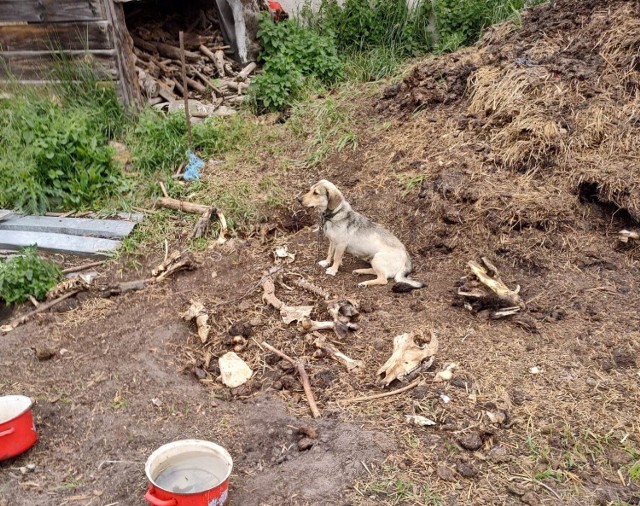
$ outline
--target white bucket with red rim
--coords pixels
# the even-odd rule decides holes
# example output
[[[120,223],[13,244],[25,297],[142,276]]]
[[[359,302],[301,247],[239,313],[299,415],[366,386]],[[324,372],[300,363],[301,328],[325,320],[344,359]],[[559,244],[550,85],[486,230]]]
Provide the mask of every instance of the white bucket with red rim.
[[[146,462],[145,471],[150,485],[144,499],[154,506],[223,506],[227,505],[229,479],[233,465],[232,458],[224,448],[212,442],[200,440],[181,440],[164,445],[153,452]]]

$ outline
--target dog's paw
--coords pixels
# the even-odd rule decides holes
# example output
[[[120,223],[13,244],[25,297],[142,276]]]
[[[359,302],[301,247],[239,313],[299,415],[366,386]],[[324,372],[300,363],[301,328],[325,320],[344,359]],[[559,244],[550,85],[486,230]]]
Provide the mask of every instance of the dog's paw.
[[[318,265],[324,268],[328,267],[330,265],[330,261],[326,260],[323,260],[318,262]]]
[[[369,285],[365,282],[361,282],[356,285],[360,288],[367,288]]]
[[[337,273],[337,269],[329,268],[325,271],[327,275],[335,276]]]

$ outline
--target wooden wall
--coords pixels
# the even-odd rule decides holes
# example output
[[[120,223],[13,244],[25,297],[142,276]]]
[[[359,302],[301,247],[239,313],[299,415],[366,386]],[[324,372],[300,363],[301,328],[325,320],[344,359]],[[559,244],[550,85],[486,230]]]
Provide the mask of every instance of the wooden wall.
[[[0,83],[12,77],[25,84],[43,84],[49,80],[53,59],[52,48],[61,49],[70,57],[88,59],[95,64],[96,72],[104,78],[113,79],[124,104],[128,106],[138,106],[141,102],[132,53],[133,44],[126,28],[122,5],[111,0],[0,0]]]

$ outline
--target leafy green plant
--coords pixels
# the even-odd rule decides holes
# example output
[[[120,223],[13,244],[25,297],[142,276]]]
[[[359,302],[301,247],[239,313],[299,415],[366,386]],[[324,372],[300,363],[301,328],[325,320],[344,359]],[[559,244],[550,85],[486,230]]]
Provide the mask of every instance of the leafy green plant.
[[[121,174],[111,159],[113,151],[108,145],[106,137],[93,120],[83,109],[64,107],[48,99],[22,97],[6,104],[0,104],[0,149],[5,154],[0,160],[0,207],[8,207],[31,213],[39,213],[54,209],[80,209],[94,206],[121,188],[122,182]]]
[[[55,83],[43,90],[34,90],[15,83],[8,85],[15,96],[12,101],[0,101],[0,180],[0,207],[8,207],[31,213],[40,213],[54,209],[70,209],[93,208],[101,205],[112,195],[122,192],[123,176],[111,160],[112,152],[107,142],[123,129],[128,120],[119,104],[113,83],[100,81],[91,61],[72,62],[61,53],[53,52],[54,68],[52,77]]]
[[[319,31],[332,35],[339,49],[346,52],[363,51],[381,47],[392,48],[398,53],[407,56],[417,55],[426,51],[431,47],[432,34],[429,28],[431,12],[431,1],[417,0],[411,7],[406,0],[346,0],[340,7],[336,0],[322,0],[317,15],[307,16],[307,21]]]
[[[434,0],[434,12],[437,31],[440,39],[437,49],[439,53],[454,51],[460,47],[476,42],[485,28],[491,25],[505,20],[513,16],[519,16],[520,10],[543,3],[547,0]]]
[[[251,91],[255,106],[258,111],[282,110],[300,95],[310,79],[315,79],[322,83],[332,84],[342,76],[342,66],[332,39],[302,26],[293,20],[275,23],[266,15],[260,21],[259,37],[263,46],[260,58],[264,64],[264,72],[252,81]]]
[[[39,300],[45,299],[46,295],[62,278],[62,273],[59,266],[37,255],[37,246],[31,246],[22,250],[19,254],[0,264],[0,296],[7,304],[23,302],[31,296]]]

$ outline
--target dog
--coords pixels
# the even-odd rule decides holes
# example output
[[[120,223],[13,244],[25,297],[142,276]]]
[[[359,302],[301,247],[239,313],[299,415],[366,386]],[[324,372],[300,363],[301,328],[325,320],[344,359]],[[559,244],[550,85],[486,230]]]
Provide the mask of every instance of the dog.
[[[335,276],[340,268],[344,253],[349,253],[370,263],[372,268],[353,270],[354,275],[376,275],[376,278],[358,283],[359,287],[387,284],[389,278],[393,278],[396,283],[393,288],[393,292],[405,292],[424,287],[422,282],[406,277],[412,270],[411,260],[405,247],[392,233],[354,210],[334,184],[326,180],[321,180],[311,187],[309,191],[297,199],[304,207],[319,209],[321,216],[321,227],[330,242],[327,259],[319,261],[319,265],[326,268],[326,274]]]

